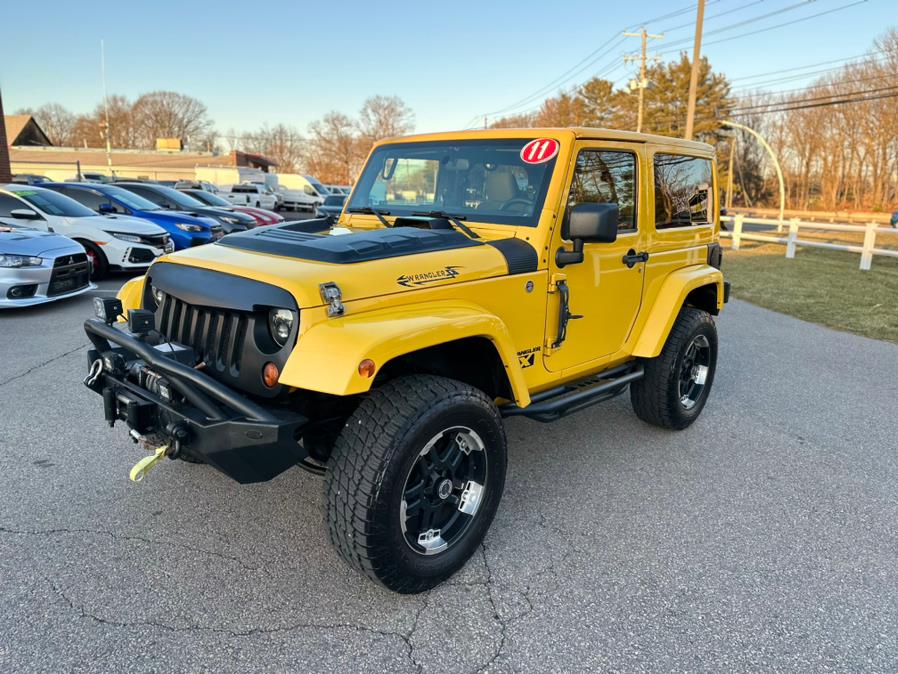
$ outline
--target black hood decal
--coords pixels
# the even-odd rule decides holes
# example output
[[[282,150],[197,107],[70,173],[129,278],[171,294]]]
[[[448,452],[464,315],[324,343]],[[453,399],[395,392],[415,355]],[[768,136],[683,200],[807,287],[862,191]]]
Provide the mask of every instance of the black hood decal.
[[[302,231],[300,227],[291,224],[259,228],[229,235],[215,244],[298,259],[336,264],[348,264],[371,261],[387,258],[485,245],[482,241],[470,239],[465,235],[453,230],[437,230],[402,227],[379,229],[336,236]]]

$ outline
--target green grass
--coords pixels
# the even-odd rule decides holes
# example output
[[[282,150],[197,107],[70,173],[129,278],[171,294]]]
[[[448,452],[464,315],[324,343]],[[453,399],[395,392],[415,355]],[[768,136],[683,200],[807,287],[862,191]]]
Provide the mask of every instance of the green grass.
[[[898,343],[898,259],[875,256],[871,271],[859,271],[859,254],[836,251],[799,249],[794,259],[785,259],[785,247],[781,245],[746,245],[744,241],[742,251],[725,251],[723,272],[732,283],[732,294],[736,297],[770,309],[813,322],[877,339]]]

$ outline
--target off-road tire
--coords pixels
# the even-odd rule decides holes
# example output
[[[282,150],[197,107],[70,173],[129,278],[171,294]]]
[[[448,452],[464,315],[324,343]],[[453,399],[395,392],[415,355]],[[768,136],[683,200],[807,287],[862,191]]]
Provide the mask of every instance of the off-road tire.
[[[644,377],[630,385],[631,403],[637,416],[647,423],[667,429],[682,430],[692,424],[702,411],[711,389],[716,368],[718,339],[715,323],[708,312],[687,306],[682,308],[658,357],[643,360]],[[679,377],[684,358],[691,344],[700,335],[707,340],[710,352],[709,369],[699,398],[695,400],[693,408],[687,409],[681,401],[679,394]]]
[[[330,539],[341,556],[348,564],[389,589],[401,593],[416,593],[430,589],[448,578],[465,564],[481,542],[497,510],[504,486],[506,463],[506,438],[500,416],[493,401],[484,393],[466,384],[439,376],[415,375],[395,379],[372,391],[348,419],[336,443],[328,465],[324,487],[326,518]],[[428,440],[446,429],[460,426],[474,430],[482,438],[488,472],[479,508],[457,540],[442,552],[426,555],[413,549],[402,530],[400,511],[408,478]]]
[[[90,272],[90,280],[100,280],[106,277],[109,269],[108,262],[104,253],[98,246],[91,242],[83,239],[78,239],[77,242],[82,245],[92,262]]]

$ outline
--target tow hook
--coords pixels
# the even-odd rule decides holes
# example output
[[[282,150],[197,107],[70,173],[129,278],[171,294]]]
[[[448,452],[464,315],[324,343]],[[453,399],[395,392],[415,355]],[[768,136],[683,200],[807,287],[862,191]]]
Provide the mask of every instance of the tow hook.
[[[152,455],[145,457],[136,463],[132,468],[129,474],[130,480],[136,483],[142,481],[146,474],[168,455],[170,451],[170,445],[166,444],[155,449]]]

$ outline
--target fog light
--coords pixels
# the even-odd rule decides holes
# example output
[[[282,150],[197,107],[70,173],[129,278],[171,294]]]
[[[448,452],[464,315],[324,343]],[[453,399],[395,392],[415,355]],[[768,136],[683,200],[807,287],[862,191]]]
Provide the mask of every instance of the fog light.
[[[120,300],[113,298],[104,298],[96,297],[93,301],[95,313],[98,318],[108,324],[112,324],[122,314],[123,310],[122,304]]]
[[[358,371],[361,376],[366,378],[370,378],[374,375],[376,367],[374,362],[370,359],[364,359],[359,363],[358,367]]]
[[[276,364],[269,362],[263,366],[262,376],[263,382],[267,388],[273,388],[277,385],[279,376],[279,370]]]

